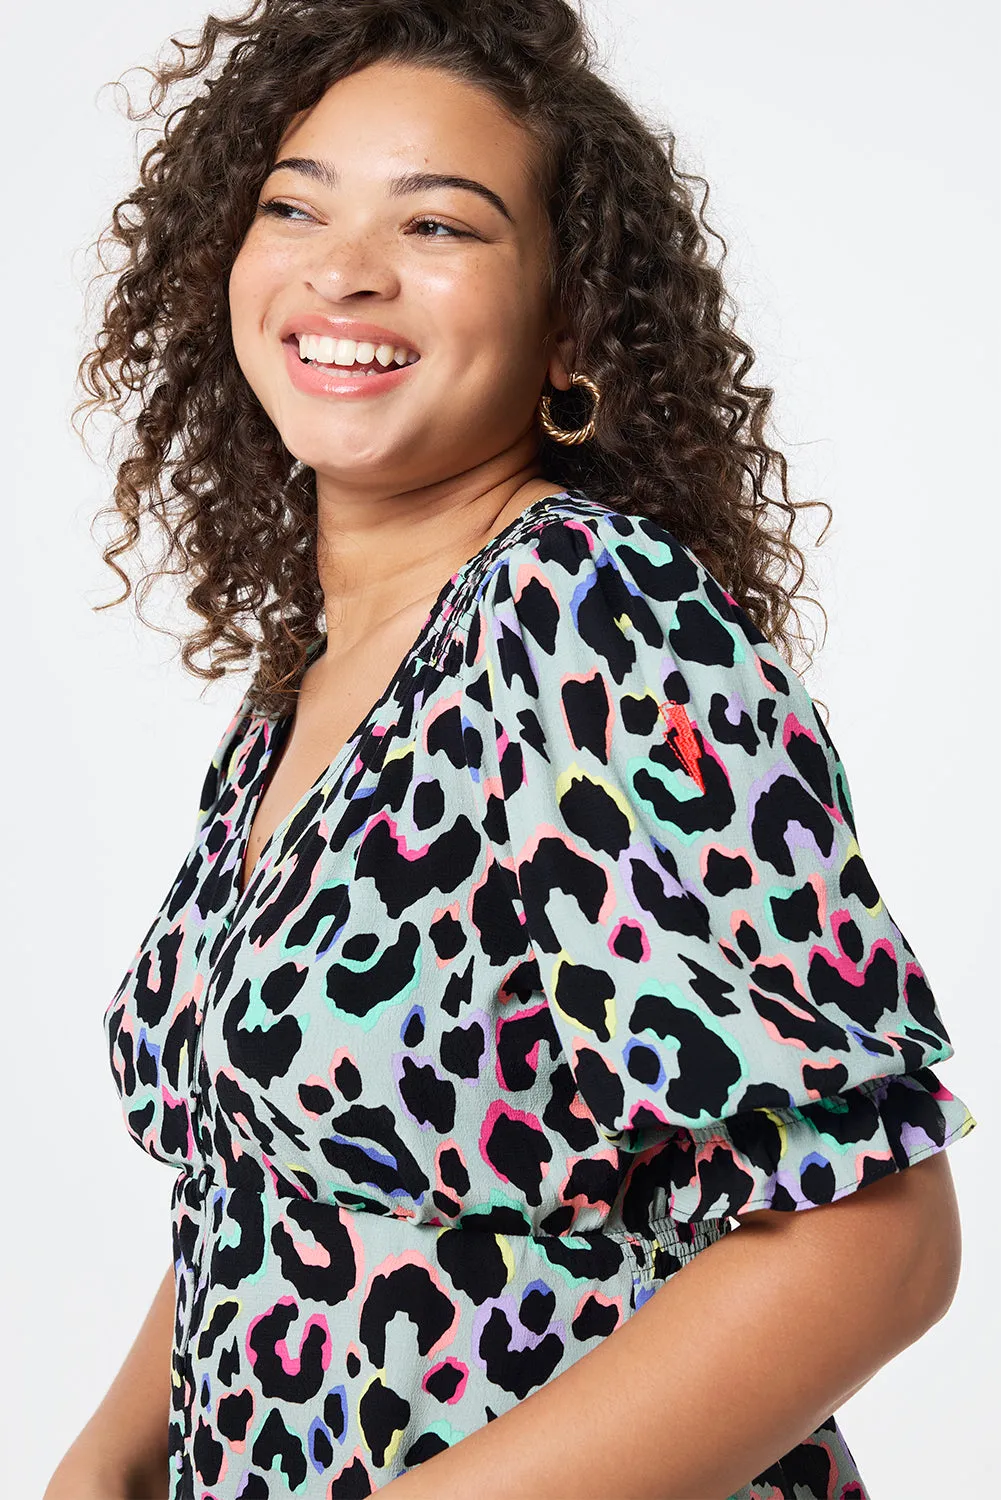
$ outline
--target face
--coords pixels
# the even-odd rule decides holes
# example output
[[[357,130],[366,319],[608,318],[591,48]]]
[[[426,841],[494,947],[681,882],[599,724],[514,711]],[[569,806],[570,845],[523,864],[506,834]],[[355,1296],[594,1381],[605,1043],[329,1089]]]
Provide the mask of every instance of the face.
[[[538,400],[547,374],[554,385],[567,388],[566,342],[547,302],[546,271],[549,228],[532,174],[529,137],[484,92],[439,70],[379,62],[337,82],[311,110],[294,118],[280,145],[228,283],[232,334],[239,365],[292,455],[335,485],[360,492],[412,490],[460,474],[530,440]],[[301,364],[298,333],[305,331],[361,342],[357,352],[342,346],[336,358],[356,357],[382,371],[387,344],[416,352],[420,359],[371,375]],[[483,190],[455,185],[396,182],[412,174],[442,174],[470,179]],[[330,344],[313,347],[323,361],[336,352]],[[299,168],[279,166],[295,157]]]

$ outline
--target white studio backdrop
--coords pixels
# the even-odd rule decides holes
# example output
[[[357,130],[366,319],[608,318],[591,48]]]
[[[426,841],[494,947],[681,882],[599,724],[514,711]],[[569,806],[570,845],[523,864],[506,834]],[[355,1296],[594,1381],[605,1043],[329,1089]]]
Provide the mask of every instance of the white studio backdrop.
[[[889,906],[928,971],[956,1050],[940,1077],[971,1106],[980,1126],[948,1151],[964,1220],[964,1273],[949,1315],[864,1387],[837,1415],[875,1500],[995,1493],[999,1477],[994,1426],[998,1025],[997,944],[998,348],[998,16],[987,0],[949,6],[900,0],[690,4],[666,0],[593,0],[586,6],[609,76],[646,114],[676,130],[681,165],[709,179],[708,219],[729,245],[723,273],[739,311],[738,329],[759,356],[748,379],[775,387],[773,443],[787,454],[793,495],[828,499],[836,521],[812,568],[831,626],[806,683],[830,708],[830,729],[848,767],[862,847]],[[135,130],[109,81],[152,59],[172,33],[191,38],[211,7],[188,0],[104,0],[86,7],[59,1],[8,11],[2,112],[7,153],[1,252],[8,338],[1,406],[6,475],[3,783],[5,788],[3,1136],[11,1153],[3,1228],[3,1490],[33,1500],[114,1377],[170,1260],[168,1199],[174,1173],[147,1158],[126,1135],[104,1048],[102,1013],[188,848],[207,759],[247,684],[246,677],[205,688],[172,660],[172,641],[137,626],[128,607],[93,613],[119,590],[88,529],[113,480],[87,457],[69,423],[75,369],[86,345],[82,287],[94,268],[87,248],[135,177]],[[150,601],[154,619],[167,617],[167,592]],[[125,79],[143,100],[142,74]]]

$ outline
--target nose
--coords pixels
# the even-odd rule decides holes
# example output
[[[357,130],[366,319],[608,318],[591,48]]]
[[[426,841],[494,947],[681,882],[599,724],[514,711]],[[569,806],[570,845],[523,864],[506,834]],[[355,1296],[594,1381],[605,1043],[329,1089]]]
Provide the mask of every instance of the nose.
[[[332,227],[314,242],[314,253],[307,268],[306,285],[320,296],[332,301],[368,295],[390,298],[399,290],[399,271],[390,248],[381,238],[373,234],[354,233]]]

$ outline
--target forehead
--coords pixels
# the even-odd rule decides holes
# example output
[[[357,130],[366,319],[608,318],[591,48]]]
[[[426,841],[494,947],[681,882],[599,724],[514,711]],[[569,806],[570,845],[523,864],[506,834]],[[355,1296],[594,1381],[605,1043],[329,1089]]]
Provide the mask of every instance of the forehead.
[[[292,118],[275,153],[325,157],[335,165],[342,179],[388,177],[408,168],[446,172],[487,180],[510,204],[525,207],[536,193],[533,141],[528,131],[509,115],[489,92],[440,68],[385,60],[368,65],[334,83],[314,105]]]

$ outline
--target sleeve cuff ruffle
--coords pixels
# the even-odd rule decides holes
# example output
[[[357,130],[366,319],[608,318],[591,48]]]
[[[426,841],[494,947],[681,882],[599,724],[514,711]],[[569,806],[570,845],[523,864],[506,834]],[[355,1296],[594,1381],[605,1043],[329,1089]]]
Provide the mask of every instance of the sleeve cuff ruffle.
[[[939,1150],[967,1134],[977,1122],[961,1099],[950,1093],[928,1067],[908,1074],[878,1077],[832,1097],[799,1107],[756,1109],[703,1128],[678,1128],[662,1148],[667,1152],[668,1214],[675,1221],[690,1222],[737,1215],[756,1209],[799,1210],[829,1203]]]

